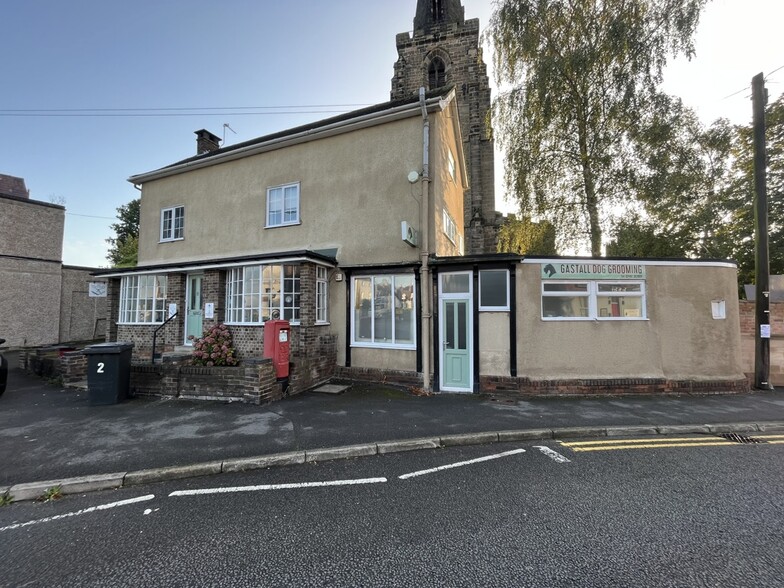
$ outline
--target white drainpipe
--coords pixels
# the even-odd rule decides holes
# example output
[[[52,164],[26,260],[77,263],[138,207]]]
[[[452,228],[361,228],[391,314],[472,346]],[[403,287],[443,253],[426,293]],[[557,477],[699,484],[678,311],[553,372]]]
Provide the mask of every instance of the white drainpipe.
[[[422,344],[424,348],[422,352],[423,388],[426,392],[431,390],[430,372],[432,347],[431,342],[431,321],[432,317],[431,308],[432,297],[428,262],[429,256],[429,225],[430,221],[429,208],[429,187],[430,183],[429,168],[430,124],[426,104],[424,87],[420,87],[419,93],[423,122],[423,162],[421,208],[421,228],[420,253],[421,257],[420,280],[422,292],[421,316],[422,328]]]

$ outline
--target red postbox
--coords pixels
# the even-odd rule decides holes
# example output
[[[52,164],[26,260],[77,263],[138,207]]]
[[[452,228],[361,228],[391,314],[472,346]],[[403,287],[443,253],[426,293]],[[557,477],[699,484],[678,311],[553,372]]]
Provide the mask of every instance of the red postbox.
[[[272,359],[277,378],[287,378],[289,374],[290,334],[290,328],[289,321],[285,320],[267,320],[264,325],[264,357]]]

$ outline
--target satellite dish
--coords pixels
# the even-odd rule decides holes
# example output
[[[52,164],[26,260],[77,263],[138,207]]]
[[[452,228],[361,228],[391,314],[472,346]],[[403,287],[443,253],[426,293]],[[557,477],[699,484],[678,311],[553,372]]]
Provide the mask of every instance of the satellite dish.
[[[420,176],[418,172],[416,171],[411,171],[408,175],[407,177],[409,182],[413,184],[417,182],[418,181]]]

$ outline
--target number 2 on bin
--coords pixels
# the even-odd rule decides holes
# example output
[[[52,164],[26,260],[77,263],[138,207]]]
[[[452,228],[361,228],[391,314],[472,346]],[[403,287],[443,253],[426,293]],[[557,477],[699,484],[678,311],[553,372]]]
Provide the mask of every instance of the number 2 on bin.
[[[99,362],[97,365],[97,373],[101,374],[104,373],[104,369],[105,365],[103,362]]]

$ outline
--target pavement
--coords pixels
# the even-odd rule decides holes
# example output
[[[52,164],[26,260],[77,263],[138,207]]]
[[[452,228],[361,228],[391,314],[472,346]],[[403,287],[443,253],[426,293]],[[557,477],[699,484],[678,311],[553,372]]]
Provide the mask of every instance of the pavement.
[[[0,399],[0,495],[7,491],[16,500],[33,499],[52,486],[61,486],[62,493],[76,493],[200,475],[452,445],[553,438],[737,432],[751,435],[759,431],[784,431],[784,389],[738,395],[509,398],[502,396],[444,394],[417,397],[405,389],[373,384],[355,384],[340,395],[307,392],[266,406],[173,399],[134,398],[112,406],[89,406],[86,391],[66,389],[22,372],[12,359],[8,389]]]

